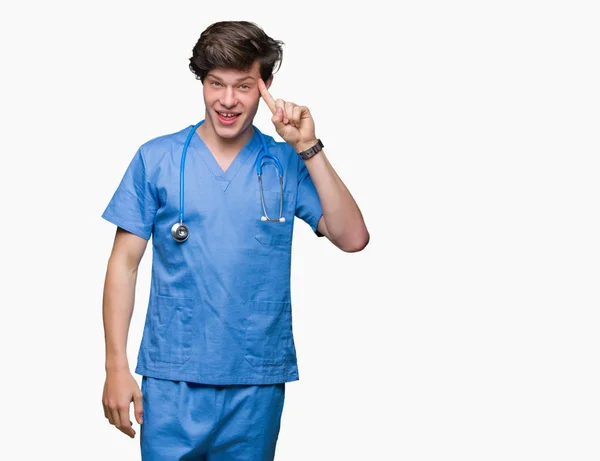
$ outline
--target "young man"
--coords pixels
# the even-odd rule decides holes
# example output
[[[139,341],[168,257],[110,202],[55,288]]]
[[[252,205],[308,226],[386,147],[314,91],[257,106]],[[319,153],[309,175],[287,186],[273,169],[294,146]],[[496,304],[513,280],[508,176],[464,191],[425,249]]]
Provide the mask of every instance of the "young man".
[[[295,215],[309,224],[318,236],[324,236],[345,252],[362,251],[370,238],[357,204],[326,158],[309,109],[271,96],[268,90],[282,58],[282,42],[271,39],[256,24],[240,21],[214,23],[201,34],[190,59],[190,69],[202,83],[205,108],[205,121],[175,133],[155,138],[140,146],[102,217],[118,226],[105,280],[103,311],[106,346],[106,378],[102,400],[106,419],[127,435],[136,436],[128,412],[133,401],[136,421],[141,425],[141,448],[143,460],[267,461],[274,458],[284,400],[285,383],[299,379],[292,330],[290,271],[293,222]],[[143,377],[141,392],[130,370],[126,354],[126,342],[133,308],[138,266],[151,236],[153,241],[152,279],[147,315],[135,372]],[[252,125],[261,97],[270,109],[276,130],[285,142],[277,142]]]

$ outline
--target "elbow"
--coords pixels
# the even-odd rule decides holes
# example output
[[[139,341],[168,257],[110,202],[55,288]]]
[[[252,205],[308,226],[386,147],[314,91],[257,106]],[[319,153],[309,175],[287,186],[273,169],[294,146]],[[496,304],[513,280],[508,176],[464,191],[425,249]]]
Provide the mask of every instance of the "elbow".
[[[362,251],[368,244],[370,240],[370,236],[366,228],[365,231],[355,236],[350,240],[342,245],[340,245],[340,249],[345,252],[350,253],[354,253]]]

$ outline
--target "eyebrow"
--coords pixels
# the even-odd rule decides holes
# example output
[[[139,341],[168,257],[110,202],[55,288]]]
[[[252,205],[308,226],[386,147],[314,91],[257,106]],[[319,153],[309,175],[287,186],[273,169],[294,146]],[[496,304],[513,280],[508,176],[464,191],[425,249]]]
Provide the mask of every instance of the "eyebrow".
[[[250,76],[246,76],[235,80],[236,83],[239,83],[246,80],[250,79],[254,81],[256,80],[254,77]],[[224,81],[222,79],[210,72],[207,75],[207,77],[211,77],[217,80],[222,81]]]

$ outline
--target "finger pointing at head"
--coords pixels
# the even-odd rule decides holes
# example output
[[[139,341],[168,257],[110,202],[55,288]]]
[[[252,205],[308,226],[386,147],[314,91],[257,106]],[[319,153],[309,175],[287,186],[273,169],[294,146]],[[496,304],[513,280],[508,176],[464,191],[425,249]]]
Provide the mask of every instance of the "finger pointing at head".
[[[258,87],[262,97],[265,102],[273,114],[277,113],[276,112],[276,105],[275,100],[268,91],[268,90],[263,80],[259,78],[258,83]]]

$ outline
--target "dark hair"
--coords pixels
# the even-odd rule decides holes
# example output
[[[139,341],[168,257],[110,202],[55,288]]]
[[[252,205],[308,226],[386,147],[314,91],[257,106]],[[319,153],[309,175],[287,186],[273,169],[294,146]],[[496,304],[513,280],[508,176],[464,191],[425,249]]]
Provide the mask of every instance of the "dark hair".
[[[190,61],[189,68],[202,83],[208,72],[213,69],[222,68],[241,70],[247,70],[251,68],[255,61],[259,61],[261,78],[265,81],[273,74],[276,64],[275,72],[280,68],[282,59],[282,41],[275,40],[270,37],[256,24],[245,21],[223,21],[214,23],[204,30],[194,47]]]

